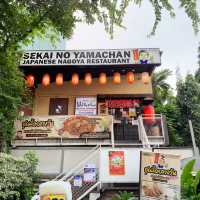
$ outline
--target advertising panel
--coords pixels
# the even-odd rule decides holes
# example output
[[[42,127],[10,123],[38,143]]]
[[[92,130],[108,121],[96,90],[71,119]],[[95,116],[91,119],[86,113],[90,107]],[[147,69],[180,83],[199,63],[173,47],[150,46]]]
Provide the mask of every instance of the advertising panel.
[[[110,151],[109,154],[109,167],[110,175],[125,175],[125,164],[124,151]]]
[[[113,130],[113,124],[112,116],[54,116],[42,117],[32,116],[28,117],[15,121],[16,139],[23,139],[46,138],[61,138],[59,137],[66,138],[110,138]]]
[[[97,50],[81,50],[59,51],[28,51],[24,52],[23,56],[20,63],[20,66],[44,66],[53,65],[57,66],[62,65],[66,66],[89,65],[113,65],[134,64],[138,65],[157,64],[161,64],[160,55],[160,49],[139,48],[141,49],[117,49],[111,50],[107,49]]]
[[[92,183],[96,182],[96,168],[95,164],[87,164],[84,168],[84,176],[83,178],[84,182],[88,183]]]
[[[82,176],[81,175],[78,175],[74,176],[74,182],[73,183],[74,187],[82,187]]]
[[[141,191],[140,198],[142,200],[180,200],[180,156],[176,155],[165,154],[159,153],[146,152],[142,152],[141,155],[141,168],[140,187],[141,185],[140,193]]]
[[[77,97],[76,100],[75,116],[76,115],[87,115],[91,116],[96,115],[97,107],[97,101],[96,97]]]

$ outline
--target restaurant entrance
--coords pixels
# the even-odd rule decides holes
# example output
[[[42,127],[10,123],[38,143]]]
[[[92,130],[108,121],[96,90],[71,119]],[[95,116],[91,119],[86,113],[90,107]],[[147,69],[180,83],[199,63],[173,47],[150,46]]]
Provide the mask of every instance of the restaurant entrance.
[[[114,137],[116,142],[121,143],[138,143],[139,141],[139,130],[138,117],[140,114],[142,110],[141,103],[142,103],[142,99],[130,97],[123,97],[119,95],[120,96],[98,96],[98,114],[100,115],[104,114],[107,115],[112,115],[114,120]]]

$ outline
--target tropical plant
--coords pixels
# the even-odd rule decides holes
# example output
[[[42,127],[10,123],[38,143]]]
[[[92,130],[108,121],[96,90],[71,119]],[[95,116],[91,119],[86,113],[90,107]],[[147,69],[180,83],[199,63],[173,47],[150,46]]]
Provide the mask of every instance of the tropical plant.
[[[134,197],[132,192],[123,191],[122,193],[121,191],[113,197],[112,200],[136,200],[136,198]]]
[[[198,193],[198,188],[200,181],[200,170],[197,171],[195,176],[193,176],[192,171],[193,173],[193,169],[195,162],[195,160],[190,160],[185,166],[182,172],[181,177],[181,193],[182,199],[187,200],[199,200],[200,198],[200,193]]]
[[[2,153],[0,153],[0,200],[30,200],[34,193],[34,180],[35,182],[38,176],[38,175],[36,171],[37,163],[38,165],[38,160],[35,155],[34,153],[30,152],[26,154],[25,154],[23,159],[18,159],[8,154]]]
[[[168,69],[164,69],[157,72],[154,72],[152,75],[152,83],[154,98],[155,104],[161,104],[165,103],[171,99],[172,93],[172,89],[169,83],[167,83],[167,79],[172,73],[173,72]]]
[[[189,74],[188,74],[183,81],[181,78],[177,83],[177,94],[176,98],[177,102],[177,107],[180,113],[179,120],[179,125],[180,129],[179,130],[180,134],[184,139],[184,145],[190,145],[191,143],[191,139],[188,121],[189,118],[192,122],[194,130],[196,141],[198,146],[200,146],[200,95],[200,83],[198,83],[193,75]]]
[[[171,97],[171,101],[166,103],[167,104],[156,104],[156,112],[158,113],[162,113],[166,118],[166,122],[168,130],[169,139],[170,143],[169,145],[172,146],[182,146],[184,143],[184,139],[181,135],[180,118],[180,112],[178,107],[176,103],[176,97]]]

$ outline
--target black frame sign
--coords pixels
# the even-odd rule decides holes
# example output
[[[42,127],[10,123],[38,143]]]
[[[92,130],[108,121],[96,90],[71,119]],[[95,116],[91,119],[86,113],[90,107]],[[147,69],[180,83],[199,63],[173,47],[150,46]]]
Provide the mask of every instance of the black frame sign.
[[[45,66],[52,65],[63,66],[69,65],[67,66],[87,65],[85,66],[92,65],[122,65],[124,64],[129,65],[133,64],[138,65],[145,65],[150,64],[159,65],[161,64],[160,53],[160,49],[154,48],[156,49],[126,49],[104,50],[87,50],[53,51],[28,51],[24,52],[19,66]]]

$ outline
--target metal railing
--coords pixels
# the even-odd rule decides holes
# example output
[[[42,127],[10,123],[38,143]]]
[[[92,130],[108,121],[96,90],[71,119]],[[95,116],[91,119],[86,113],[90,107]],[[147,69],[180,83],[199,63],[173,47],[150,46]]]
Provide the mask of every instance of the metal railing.
[[[85,183],[83,182],[82,186],[79,188],[74,187],[73,184],[73,178],[77,175],[83,176],[84,172],[84,166],[92,161],[92,159],[97,158],[99,158],[99,153],[101,146],[97,145],[85,154],[84,155],[80,161],[75,164],[69,172],[63,172],[60,174],[55,178],[52,180],[62,181],[66,181],[71,183],[72,188],[73,200],[80,200],[84,198],[86,196],[93,190],[98,187],[101,183],[99,179],[98,170],[97,168],[96,179],[96,181],[92,183]],[[40,200],[40,197],[37,195],[40,193],[36,193],[32,200]]]
[[[144,127],[146,134],[146,135],[148,139],[150,144],[153,145],[160,145],[165,144],[165,132],[163,118],[162,114],[156,114],[152,115],[142,115],[141,118],[143,119],[139,121],[143,124],[142,130]]]
[[[143,123],[143,119],[140,115],[138,118],[139,129],[140,139],[142,143],[144,149],[145,148],[150,148],[151,147],[147,136],[145,128]]]

